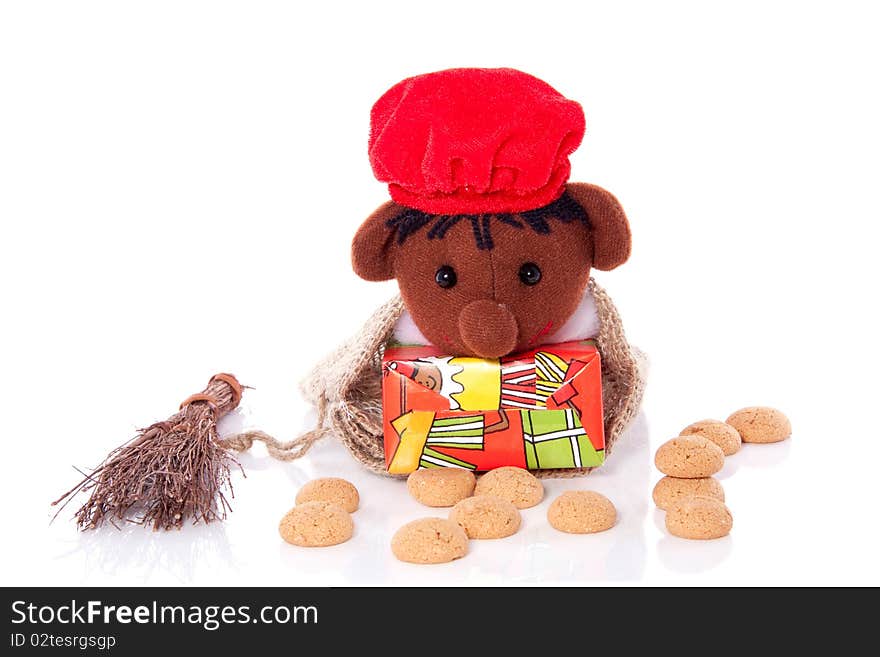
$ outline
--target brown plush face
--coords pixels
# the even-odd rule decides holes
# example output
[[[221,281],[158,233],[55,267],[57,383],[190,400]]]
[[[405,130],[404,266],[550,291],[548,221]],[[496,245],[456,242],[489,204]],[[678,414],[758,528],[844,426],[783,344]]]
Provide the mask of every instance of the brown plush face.
[[[436,229],[438,219],[400,239],[401,224],[394,221],[407,210],[389,201],[362,224],[353,242],[353,263],[356,273],[368,280],[397,279],[404,302],[417,326],[429,340],[451,354],[494,358],[541,344],[542,339],[563,325],[575,310],[587,285],[590,268],[612,269],[626,260],[630,247],[629,228],[622,210],[612,195],[595,186],[575,183],[567,185],[567,200],[577,203],[579,216],[553,217],[552,212],[535,228],[516,214],[507,221],[490,218],[490,246],[483,237],[476,238],[483,221],[459,220],[440,236]]]

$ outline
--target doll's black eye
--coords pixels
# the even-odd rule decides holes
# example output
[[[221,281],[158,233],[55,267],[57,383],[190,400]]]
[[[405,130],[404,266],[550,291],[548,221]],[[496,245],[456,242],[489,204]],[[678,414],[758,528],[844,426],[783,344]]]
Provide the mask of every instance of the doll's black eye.
[[[535,263],[527,262],[522,265],[519,270],[519,278],[523,284],[531,286],[536,285],[541,280],[542,274],[540,268]]]
[[[457,276],[455,271],[451,266],[443,265],[435,272],[435,282],[442,288],[447,289],[453,287],[457,282]]]

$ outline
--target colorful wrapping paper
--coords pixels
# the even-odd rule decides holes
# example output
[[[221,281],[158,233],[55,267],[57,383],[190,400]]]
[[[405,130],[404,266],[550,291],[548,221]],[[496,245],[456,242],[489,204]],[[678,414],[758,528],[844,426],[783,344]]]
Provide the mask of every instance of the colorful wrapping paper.
[[[546,346],[501,359],[442,356],[434,347],[389,346],[383,356],[383,416],[386,462],[390,473],[405,474],[419,468],[456,467],[482,471],[506,465],[534,469],[596,467],[604,461],[604,443],[600,356],[593,341],[578,341]]]

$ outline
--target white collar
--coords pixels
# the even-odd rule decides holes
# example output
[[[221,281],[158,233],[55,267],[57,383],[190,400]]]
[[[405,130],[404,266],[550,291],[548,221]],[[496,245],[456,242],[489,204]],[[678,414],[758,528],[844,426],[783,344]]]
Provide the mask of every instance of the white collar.
[[[550,344],[594,338],[599,334],[599,321],[594,299],[588,288],[580,303],[564,325],[554,332],[546,339],[545,344]],[[427,345],[431,344],[415,324],[409,312],[405,309],[394,327],[392,336],[395,342],[406,345]]]

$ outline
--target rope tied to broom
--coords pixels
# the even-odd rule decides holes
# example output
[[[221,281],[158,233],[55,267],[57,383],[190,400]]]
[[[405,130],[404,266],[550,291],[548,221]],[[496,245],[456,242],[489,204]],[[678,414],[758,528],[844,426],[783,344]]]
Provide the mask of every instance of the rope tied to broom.
[[[330,429],[325,426],[326,408],[327,404],[326,398],[323,394],[318,400],[317,411],[317,425],[315,429],[311,430],[288,442],[282,442],[262,431],[256,430],[246,431],[220,440],[220,444],[225,448],[240,452],[246,451],[252,447],[254,441],[260,441],[264,443],[269,454],[275,459],[285,461],[294,460],[302,456],[319,440],[329,433]]]
[[[152,526],[153,530],[181,528],[185,520],[208,522],[225,519],[230,508],[229,499],[234,497],[231,481],[232,468],[243,469],[229,450],[241,452],[250,448],[255,440],[264,441],[270,455],[281,460],[297,459],[330,430],[324,427],[326,400],[319,404],[318,427],[285,444],[260,431],[248,431],[223,439],[218,435],[217,422],[240,404],[243,387],[232,374],[220,373],[213,376],[204,390],[185,399],[176,414],[139,431],[133,439],[113,450],[99,466],[84,475],[81,481],[51,505],[61,505],[56,517],[78,493],[89,493],[89,497],[73,516],[80,530],[94,529],[107,521],[114,525],[119,521]]]

